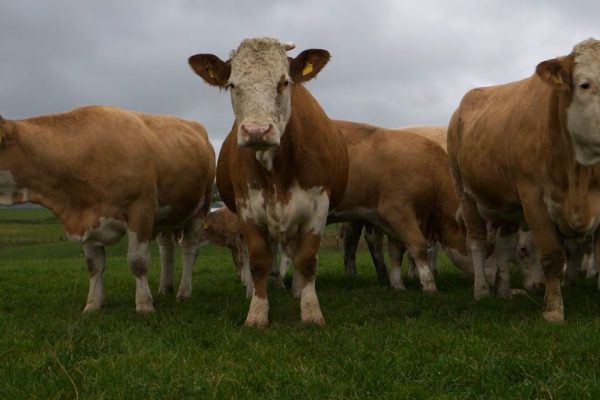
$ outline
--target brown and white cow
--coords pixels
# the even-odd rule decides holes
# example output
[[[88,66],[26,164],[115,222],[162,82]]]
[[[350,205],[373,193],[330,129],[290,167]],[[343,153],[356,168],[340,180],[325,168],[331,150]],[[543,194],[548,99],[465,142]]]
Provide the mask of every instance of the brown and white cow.
[[[236,272],[239,277],[242,270],[244,249],[240,223],[236,214],[231,211],[226,207],[222,207],[208,213],[203,221],[200,237],[202,241],[206,241],[212,244],[230,249]]]
[[[184,271],[178,294],[179,298],[189,297],[191,293],[191,270],[199,249],[198,233],[202,216],[208,211],[214,174],[214,152],[203,127],[198,123],[167,116],[151,115],[104,106],[87,106],[64,113],[19,120],[0,120],[0,203],[11,205],[29,201],[49,208],[60,220],[69,238],[82,244],[90,276],[90,287],[84,312],[100,309],[104,299],[103,273],[105,266],[105,246],[115,244],[124,234],[128,236],[128,263],[136,281],[135,309],[139,312],[153,312],[153,302],[147,279],[149,260],[149,243],[155,233],[161,232],[160,242],[164,276],[168,276],[174,261],[174,231],[182,231]],[[160,291],[172,289],[172,282],[162,280]]]
[[[244,39],[226,62],[211,54],[200,54],[190,57],[189,62],[195,72],[208,83],[230,91],[235,120],[231,131],[222,146],[217,166],[217,183],[220,194],[228,207],[240,217],[244,239],[247,246],[254,288],[246,322],[248,326],[266,326],[268,322],[267,282],[270,275],[274,252],[280,243],[292,259],[300,297],[302,322],[324,324],[324,320],[315,290],[315,276],[318,251],[328,212],[340,202],[346,186],[348,165],[346,148],[341,135],[317,102],[302,84],[316,76],[329,60],[329,53],[324,50],[307,50],[292,59],[285,53],[295,47],[271,38]]]
[[[475,298],[489,294],[483,275],[483,260],[486,254],[486,221],[501,225],[500,239],[508,237],[521,225],[530,229],[544,270],[546,285],[544,318],[549,321],[564,321],[564,311],[560,285],[565,255],[563,239],[594,234],[600,220],[600,95],[600,41],[590,39],[576,45],[569,55],[548,60],[538,64],[534,75],[523,80],[502,85],[472,90],[466,94],[451,120],[448,135],[448,151],[455,181],[461,196],[461,206],[466,223],[475,270]]]
[[[336,125],[342,133],[348,148],[350,166],[347,189],[343,199],[331,216],[329,222],[352,220],[362,220],[379,227],[388,235],[392,266],[390,272],[390,283],[393,288],[404,289],[399,266],[406,248],[415,261],[423,290],[429,292],[436,291],[435,281],[429,265],[428,246],[439,241],[457,266],[467,272],[471,269],[466,246],[464,229],[456,220],[459,202],[450,174],[447,156],[443,148],[433,141],[414,132],[414,128],[398,129],[386,129],[365,124],[336,120]],[[435,128],[431,130],[444,130],[444,127]],[[419,134],[426,128],[418,128]]]

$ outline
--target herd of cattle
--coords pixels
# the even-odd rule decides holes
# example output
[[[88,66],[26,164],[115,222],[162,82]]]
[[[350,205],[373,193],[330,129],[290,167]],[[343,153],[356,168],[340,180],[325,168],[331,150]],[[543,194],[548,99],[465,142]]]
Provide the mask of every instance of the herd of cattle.
[[[234,262],[251,298],[246,326],[268,325],[267,285],[273,273],[280,281],[290,259],[293,265],[292,295],[299,298],[302,322],[325,324],[314,285],[318,251],[326,223],[343,222],[346,274],[355,273],[354,252],[364,226],[379,280],[397,289],[404,289],[400,265],[406,251],[424,292],[436,292],[434,273],[439,247],[461,271],[473,275],[475,299],[489,295],[491,286],[500,297],[511,296],[509,266],[512,261],[520,265],[526,289],[545,285],[544,319],[562,322],[564,315],[561,287],[564,267],[572,280],[586,254],[591,264],[600,259],[600,242],[594,234],[600,222],[600,40],[589,39],[575,45],[570,54],[539,63],[532,77],[516,82],[468,91],[446,127],[414,127],[386,129],[360,123],[331,120],[302,83],[315,77],[330,60],[326,50],[309,49],[292,58],[286,54],[295,45],[270,38],[245,39],[225,62],[213,54],[196,54],[188,60],[193,70],[209,84],[230,91],[235,120],[217,160],[205,130],[200,124],[168,116],[157,116],[102,106],[82,107],[66,113],[19,120],[0,119],[0,204],[38,203],[55,212],[70,239],[81,242],[91,279],[84,313],[101,308],[104,298],[105,248],[128,234],[128,263],[136,281],[135,303],[137,312],[153,312],[153,301],[147,278],[150,239],[156,237],[160,249],[161,271],[159,293],[172,291],[176,243],[181,246],[183,266],[177,299],[191,297],[191,274],[201,243],[208,239],[232,249]],[[208,214],[215,174],[217,187],[227,207]],[[383,235],[387,235],[391,266],[388,272],[383,262]]]

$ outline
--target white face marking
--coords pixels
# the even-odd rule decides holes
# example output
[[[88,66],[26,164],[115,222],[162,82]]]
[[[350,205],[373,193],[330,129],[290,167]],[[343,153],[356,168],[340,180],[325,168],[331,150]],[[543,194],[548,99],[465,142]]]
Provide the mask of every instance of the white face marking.
[[[99,226],[88,230],[83,233],[83,235],[75,234],[67,232],[67,236],[71,241],[86,242],[93,242],[105,245],[111,245],[116,243],[124,235],[127,230],[127,226],[125,222],[117,219],[101,217],[99,220]]]
[[[0,205],[11,205],[21,203],[28,201],[28,195],[27,188],[20,188],[16,182],[13,175],[10,171],[0,170]]]
[[[238,122],[238,145],[245,146],[253,142],[258,145],[269,146],[277,146],[291,115],[291,92],[289,83],[284,86],[284,82],[289,81],[289,67],[285,44],[270,38],[245,39],[231,55],[231,72],[229,81],[232,105],[234,113]]]
[[[287,204],[280,203],[275,192],[272,198],[264,199],[262,190],[248,187],[248,197],[240,208],[243,221],[253,221],[260,226],[266,226],[272,239],[279,243],[286,243],[295,238],[298,233],[310,233],[321,235],[325,227],[329,205],[329,199],[326,191],[321,186],[303,190],[296,184],[289,189],[289,200]]]
[[[567,110],[567,125],[571,138],[577,161],[584,165],[592,165],[600,162],[600,41],[589,39],[574,47],[575,61],[573,76],[574,91],[572,101]]]

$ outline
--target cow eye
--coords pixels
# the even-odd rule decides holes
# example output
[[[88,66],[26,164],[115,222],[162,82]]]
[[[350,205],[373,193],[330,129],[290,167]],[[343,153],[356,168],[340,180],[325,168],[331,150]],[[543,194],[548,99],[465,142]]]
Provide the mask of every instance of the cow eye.
[[[281,93],[284,89],[285,88],[289,87],[293,82],[290,80],[288,79],[284,79],[280,81],[277,87],[278,92],[280,92]]]
[[[583,90],[587,90],[591,88],[591,83],[587,81],[583,81],[578,83],[578,88],[582,89]]]

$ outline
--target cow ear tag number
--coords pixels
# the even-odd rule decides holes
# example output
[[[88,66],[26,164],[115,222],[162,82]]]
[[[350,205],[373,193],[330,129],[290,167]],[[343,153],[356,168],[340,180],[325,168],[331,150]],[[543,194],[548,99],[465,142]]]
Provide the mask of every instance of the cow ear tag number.
[[[302,71],[302,76],[305,76],[309,74],[313,71],[313,65],[309,62],[307,62],[304,67]]]

